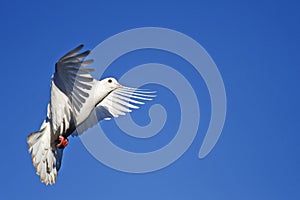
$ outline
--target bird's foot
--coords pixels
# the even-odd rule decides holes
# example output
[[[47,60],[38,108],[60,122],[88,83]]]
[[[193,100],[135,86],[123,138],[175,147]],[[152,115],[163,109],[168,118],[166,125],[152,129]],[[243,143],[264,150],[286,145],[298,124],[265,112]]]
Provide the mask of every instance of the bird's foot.
[[[59,139],[59,144],[58,142],[57,147],[61,148],[65,148],[68,144],[68,139],[62,136],[59,136],[58,141]]]

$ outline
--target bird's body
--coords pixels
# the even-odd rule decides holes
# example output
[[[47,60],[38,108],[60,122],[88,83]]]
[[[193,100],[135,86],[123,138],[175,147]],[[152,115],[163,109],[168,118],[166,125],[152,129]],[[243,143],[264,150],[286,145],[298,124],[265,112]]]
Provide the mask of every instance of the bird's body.
[[[42,125],[40,131],[30,134],[27,139],[29,147],[29,152],[32,152],[32,160],[36,169],[36,173],[40,176],[41,181],[47,184],[52,184],[56,182],[57,172],[60,168],[63,150],[67,143],[67,137],[72,134],[77,135],[82,133],[87,129],[91,127],[103,119],[109,119],[113,117],[117,117],[131,111],[129,108],[139,108],[135,104],[144,104],[140,100],[151,100],[152,95],[144,91],[121,86],[114,78],[109,78],[99,81],[91,77],[93,69],[84,68],[92,63],[92,60],[82,61],[90,52],[77,53],[82,49],[82,45],[76,48],[65,55],[56,63],[56,70],[51,80],[51,85],[50,100],[47,111],[47,116]],[[93,113],[96,113],[97,120],[88,120],[94,117]],[[74,130],[79,129],[79,131]]]

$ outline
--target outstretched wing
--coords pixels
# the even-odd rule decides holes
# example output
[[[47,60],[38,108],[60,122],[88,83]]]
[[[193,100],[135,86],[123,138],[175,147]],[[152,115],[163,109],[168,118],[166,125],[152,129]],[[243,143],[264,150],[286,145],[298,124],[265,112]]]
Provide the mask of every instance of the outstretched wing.
[[[144,104],[145,100],[146,101],[152,100],[156,96],[154,91],[133,88],[123,87],[114,90],[107,95],[104,99],[95,106],[94,113],[92,112],[90,116],[77,128],[77,132],[72,135],[81,135],[84,131],[98,123],[98,121],[105,120],[109,120],[113,118],[119,117],[120,115],[124,115],[129,112],[132,112],[133,109],[138,109],[140,105]]]
[[[93,79],[91,75],[93,69],[85,67],[88,66],[94,61],[92,60],[84,60],[90,52],[89,50],[79,53],[79,52],[83,47],[83,45],[80,45],[60,58],[56,64],[55,68],[55,72],[52,79],[51,86],[50,114],[49,118],[52,120],[53,134],[57,133],[57,130],[60,129],[59,134],[65,131],[69,128],[71,120],[76,119],[76,117],[79,113],[83,103],[84,103],[89,96],[89,91],[91,90],[92,86]]]
[[[144,104],[144,101],[147,101],[151,100],[156,96],[154,91],[150,91],[139,89],[133,88],[123,87],[114,90],[110,93],[96,106],[98,114],[96,115],[102,116],[102,118],[108,119],[112,117],[119,117],[120,115],[124,115],[129,112],[132,112],[132,109],[138,109],[140,105]]]

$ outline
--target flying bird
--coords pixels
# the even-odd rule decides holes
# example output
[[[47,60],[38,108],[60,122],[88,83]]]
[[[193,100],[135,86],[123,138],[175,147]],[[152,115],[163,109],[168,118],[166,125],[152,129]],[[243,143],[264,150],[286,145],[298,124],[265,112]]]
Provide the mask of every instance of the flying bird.
[[[155,96],[154,92],[146,90],[122,86],[115,78],[106,78],[100,81],[92,77],[93,68],[88,67],[94,62],[91,59],[85,60],[91,51],[88,50],[81,53],[80,52],[84,45],[80,45],[67,53],[56,62],[55,67],[55,72],[51,79],[50,101],[47,108],[47,115],[41,126],[39,131],[30,134],[27,138],[28,150],[32,157],[32,161],[37,173],[40,177],[41,182],[44,182],[46,185],[55,183],[61,164],[63,152],[64,148],[68,145],[68,137],[71,135],[75,136],[80,134],[97,123],[101,120],[106,120],[120,116],[132,111],[131,109],[137,109],[139,104],[144,104],[144,101],[151,100]]]

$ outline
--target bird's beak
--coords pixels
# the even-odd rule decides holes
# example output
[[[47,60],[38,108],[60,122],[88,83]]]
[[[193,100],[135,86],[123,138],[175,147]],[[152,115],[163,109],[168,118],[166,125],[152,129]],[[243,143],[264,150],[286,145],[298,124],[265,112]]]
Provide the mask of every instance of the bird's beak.
[[[117,88],[122,88],[123,86],[121,84],[117,83],[116,84]]]

